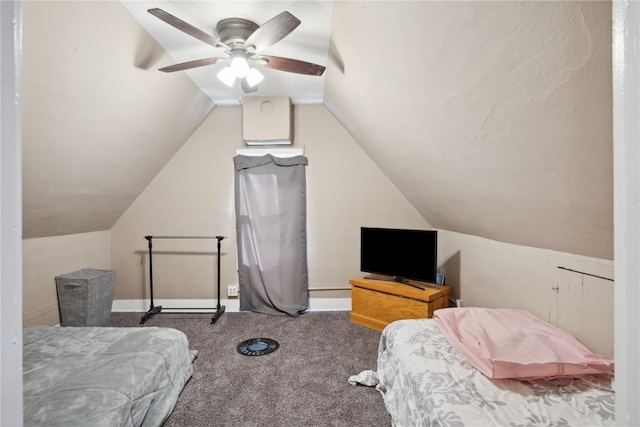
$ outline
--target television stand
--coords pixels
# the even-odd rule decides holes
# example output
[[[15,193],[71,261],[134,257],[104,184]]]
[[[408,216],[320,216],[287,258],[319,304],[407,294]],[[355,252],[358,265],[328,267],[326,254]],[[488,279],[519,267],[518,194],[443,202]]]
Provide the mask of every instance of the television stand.
[[[352,309],[350,315],[350,321],[354,323],[380,331],[390,323],[396,320],[420,318],[431,318],[435,310],[448,307],[448,299],[451,288],[447,286],[428,286],[424,284],[418,289],[413,286],[408,286],[404,283],[395,282],[390,277],[385,280],[379,276],[373,279],[363,277],[348,280],[352,287]],[[418,286],[421,283],[411,281]]]
[[[363,278],[367,280],[373,280],[389,282],[398,283],[409,286],[411,286],[418,289],[423,290],[427,287],[430,287],[428,284],[422,282],[416,281],[398,276],[390,276],[372,275],[368,275]],[[432,287],[437,285],[432,285]]]

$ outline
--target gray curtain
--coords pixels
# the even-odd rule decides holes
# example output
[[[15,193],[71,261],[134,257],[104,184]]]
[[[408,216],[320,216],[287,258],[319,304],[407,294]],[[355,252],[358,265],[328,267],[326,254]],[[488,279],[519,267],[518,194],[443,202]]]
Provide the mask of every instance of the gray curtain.
[[[305,167],[308,162],[305,156],[281,158],[270,155],[260,156],[238,156],[234,157],[235,173],[235,199],[240,299],[240,310],[271,314],[296,316],[308,308],[308,277],[306,239],[306,186]]]

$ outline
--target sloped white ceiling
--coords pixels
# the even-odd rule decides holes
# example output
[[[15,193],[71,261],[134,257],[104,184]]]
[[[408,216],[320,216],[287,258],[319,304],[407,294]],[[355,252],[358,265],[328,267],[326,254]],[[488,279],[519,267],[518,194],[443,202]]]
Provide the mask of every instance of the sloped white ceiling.
[[[155,70],[159,61],[170,61],[164,52],[139,25],[119,2],[87,1],[28,1],[22,3],[23,25],[22,101],[23,177],[23,234],[25,238],[69,234],[110,229],[112,225],[200,124],[215,105],[184,75],[167,81]]]
[[[613,259],[613,195],[611,59],[611,2],[393,2],[336,1],[332,26],[332,56],[327,75],[325,102],[367,153],[434,227],[507,242],[608,259]]]
[[[519,244],[608,259],[613,257],[611,41],[611,2],[531,2],[334,1],[324,103],[433,227]],[[23,224],[25,237],[37,237],[108,229],[193,132],[214,105],[186,76],[169,79],[155,69],[173,62],[119,2],[28,2],[23,2]]]

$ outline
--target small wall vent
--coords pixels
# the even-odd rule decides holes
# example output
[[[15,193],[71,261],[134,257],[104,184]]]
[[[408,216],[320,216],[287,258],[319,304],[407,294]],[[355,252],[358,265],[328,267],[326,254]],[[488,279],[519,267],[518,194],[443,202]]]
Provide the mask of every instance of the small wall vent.
[[[247,145],[289,145],[292,143],[291,139],[291,106],[290,97],[249,97],[243,98],[243,139]]]

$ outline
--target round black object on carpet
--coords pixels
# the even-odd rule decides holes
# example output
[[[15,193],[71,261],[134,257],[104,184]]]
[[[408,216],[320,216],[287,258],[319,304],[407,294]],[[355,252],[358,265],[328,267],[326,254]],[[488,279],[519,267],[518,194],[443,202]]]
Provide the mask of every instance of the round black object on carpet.
[[[279,343],[273,339],[265,338],[255,338],[244,341],[237,345],[237,351],[241,354],[247,356],[259,356],[263,355],[268,354],[278,349]]]

